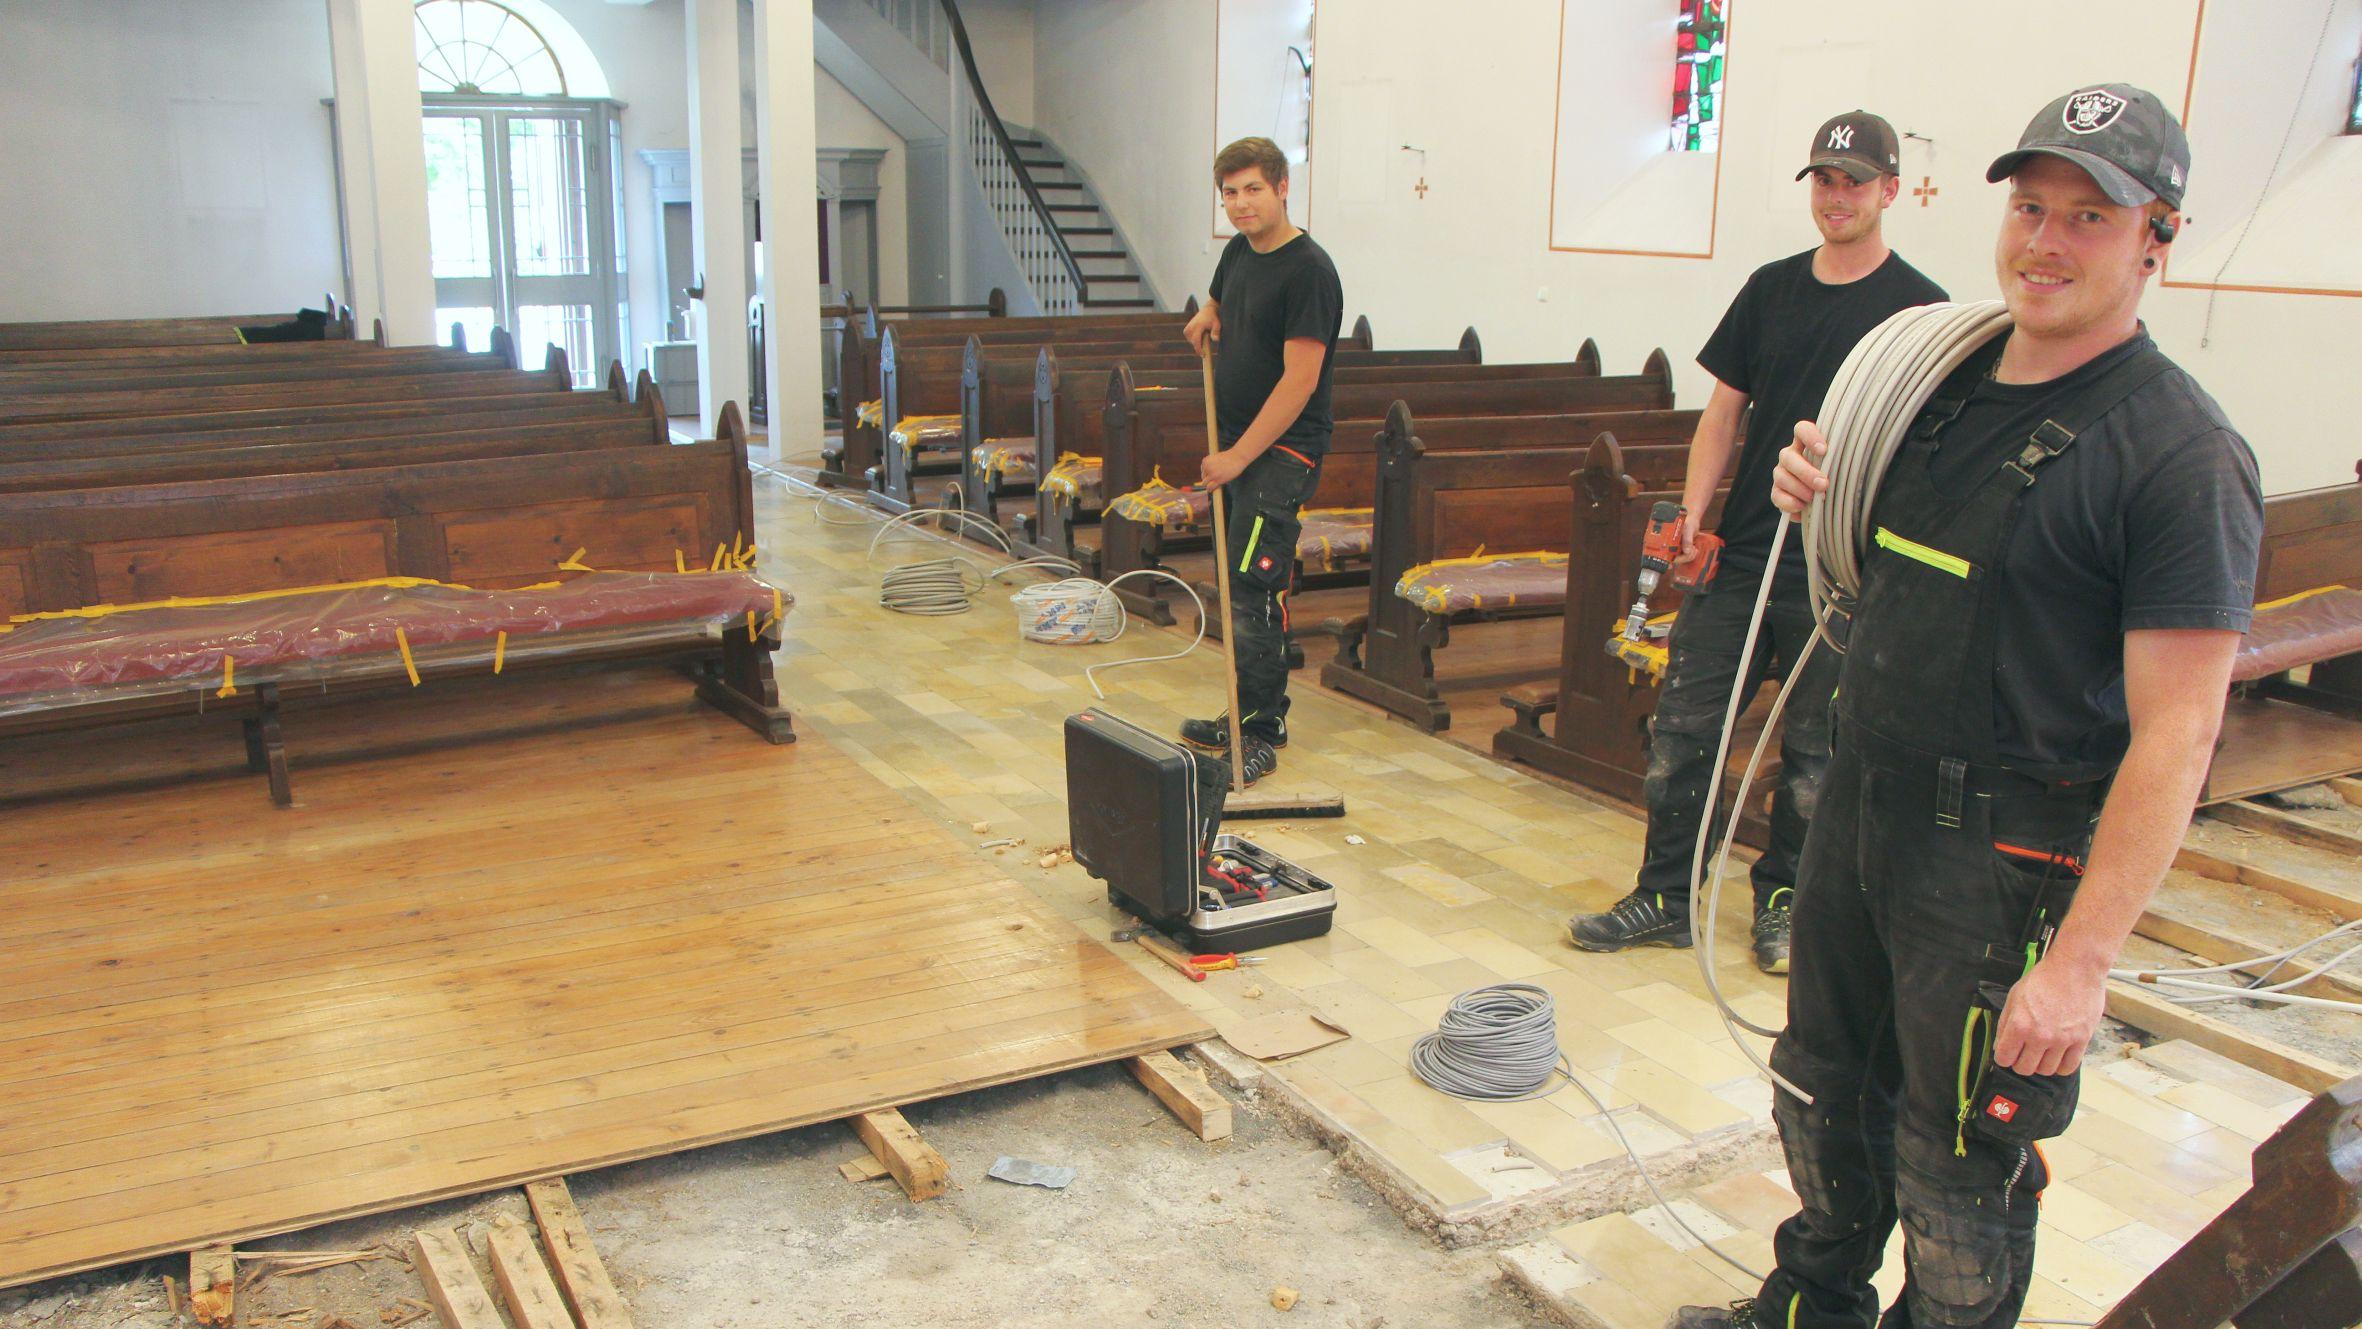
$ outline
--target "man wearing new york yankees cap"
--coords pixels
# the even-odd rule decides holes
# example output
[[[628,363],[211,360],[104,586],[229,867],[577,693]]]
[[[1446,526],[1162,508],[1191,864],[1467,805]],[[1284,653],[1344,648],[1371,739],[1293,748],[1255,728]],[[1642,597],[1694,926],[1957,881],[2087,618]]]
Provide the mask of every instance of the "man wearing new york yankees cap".
[[[1942,383],[1892,461],[1868,517],[1875,534],[1844,646],[1832,759],[1800,865],[1788,1023],[1770,1060],[1811,1102],[1776,1089],[1774,1111],[1801,1209],[1776,1235],[1777,1267],[1751,1302],[1678,1312],[1675,1326],[1868,1326],[1881,1315],[1870,1280],[1899,1216],[1905,1234],[1906,1280],[1885,1325],[1991,1329],[2017,1323],[2028,1290],[2047,1164],[2038,1142],[2063,1131],[2075,1110],[2080,1060],[2102,1016],[2108,972],[2184,835],[2221,718],[2233,655],[2249,620],[2261,526],[2260,488],[2250,451],[2206,392],[2153,344],[2139,318],[2139,299],[2176,233],[2190,158],[2183,130],[2150,92],[2111,83],[2079,89],[2047,105],[1987,173],[2009,189],[1996,250],[1997,279],[2015,325]],[[1799,515],[1825,490],[1822,432],[1807,420],[1778,459],[1774,503]]]
[[[1818,128],[1797,180],[1810,179],[1808,201],[1821,244],[1755,270],[1697,358],[1715,382],[1687,455],[1683,552],[1689,556],[1719,486],[1731,479],[1717,531],[1725,542],[1719,574],[1683,601],[1672,629],[1643,788],[1648,820],[1644,857],[1631,892],[1602,912],[1569,920],[1569,943],[1588,952],[1690,944],[1690,881],[1705,793],[1757,587],[1765,575],[1774,579],[1754,672],[1786,677],[1813,630],[1799,541],[1790,540],[1779,568],[1766,570],[1777,514],[1769,500],[1769,477],[1795,423],[1816,411],[1846,353],[1866,332],[1900,309],[1945,299],[1945,292],[1889,248],[1881,224],[1899,189],[1896,135],[1887,120],[1859,109],[1832,117]],[[1828,704],[1835,672],[1832,655],[1821,652],[1791,693],[1783,734],[1781,777],[1774,792],[1770,846],[1753,866],[1753,949],[1758,967],[1775,975],[1788,970],[1790,913],[1797,858],[1829,753]]]

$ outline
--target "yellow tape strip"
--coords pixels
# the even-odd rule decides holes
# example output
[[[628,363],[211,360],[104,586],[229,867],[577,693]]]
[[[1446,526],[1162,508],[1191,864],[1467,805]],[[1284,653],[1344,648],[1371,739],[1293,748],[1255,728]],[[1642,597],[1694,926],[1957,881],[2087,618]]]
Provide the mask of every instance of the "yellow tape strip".
[[[152,601],[94,606],[58,611],[46,611],[13,615],[9,621],[16,624],[55,619],[95,618],[120,613],[165,608],[231,605],[345,590],[380,588],[400,589],[429,586],[466,591],[475,589],[466,585],[414,577],[389,577],[374,579],[208,597],[175,597]]]
[[[396,628],[396,637],[398,648],[411,685],[416,688],[421,682],[410,645],[407,640],[406,633],[402,628]]]
[[[746,613],[747,630],[749,642],[755,640],[758,635],[757,615],[755,610],[749,609]]]
[[[508,635],[506,630],[496,632],[495,654],[493,664],[493,672],[497,675],[503,671],[505,656],[505,651]]]
[[[2346,589],[2343,585],[2333,585],[2315,588],[2256,605],[2255,609],[2259,611],[2275,609],[2331,592]]]
[[[684,552],[677,548],[675,549],[676,573],[687,574]]]
[[[721,570],[723,560],[727,551],[724,545],[717,543],[716,549],[708,567],[707,571],[716,572]]]
[[[234,672],[235,664],[234,657],[225,654],[223,662],[223,683],[216,694],[217,698],[225,699],[235,695],[237,690],[234,683]]]
[[[580,547],[564,561],[557,565],[559,570],[589,572],[597,570],[582,562],[587,553],[587,547]]]

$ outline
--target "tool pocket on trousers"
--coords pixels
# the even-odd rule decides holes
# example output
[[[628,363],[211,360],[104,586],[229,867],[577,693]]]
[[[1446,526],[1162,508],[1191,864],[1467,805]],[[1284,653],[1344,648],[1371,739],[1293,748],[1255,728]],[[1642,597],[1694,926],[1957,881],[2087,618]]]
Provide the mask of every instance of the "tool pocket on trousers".
[[[1241,536],[1236,542],[1234,575],[1247,585],[1271,592],[1285,591],[1290,587],[1294,571],[1296,543],[1301,531],[1301,522],[1293,513],[1285,510],[1259,510],[1242,514]]]
[[[2025,1075],[1995,1063],[1988,1066],[1975,1091],[1968,1124],[1972,1132],[2008,1147],[2019,1148],[2063,1134],[2071,1122],[2079,1097],[2079,1072],[2062,1075]]]

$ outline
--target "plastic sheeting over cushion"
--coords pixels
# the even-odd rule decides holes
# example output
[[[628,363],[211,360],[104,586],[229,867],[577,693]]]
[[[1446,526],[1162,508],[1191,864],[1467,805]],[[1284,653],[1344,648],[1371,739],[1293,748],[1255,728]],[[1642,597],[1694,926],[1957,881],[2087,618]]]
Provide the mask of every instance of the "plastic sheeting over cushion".
[[[1540,551],[1502,555],[1483,554],[1417,565],[1404,573],[1394,589],[1395,595],[1428,612],[1451,615],[1516,607],[1563,606],[1565,602],[1567,554]]]
[[[1103,464],[1100,457],[1065,454],[1053,466],[1048,477],[1040,482],[1042,492],[1062,497],[1079,508],[1097,507],[1102,501]]]
[[[988,477],[998,476],[1004,482],[1030,482],[1036,478],[1037,452],[1036,440],[1029,437],[1005,437],[986,440],[972,449],[971,455],[979,470]]]
[[[581,631],[675,636],[683,632],[775,631],[793,599],[750,572],[608,573],[513,590],[479,590],[410,578],[203,601],[174,602],[20,617],[0,634],[0,715],[106,699],[290,680],[332,680],[350,666],[385,667],[407,648],[414,658],[447,659],[453,652],[490,662],[498,651],[521,651],[538,640]]]
[[[1163,482],[1159,474],[1140,488],[1110,501],[1106,510],[1108,514],[1144,524],[1166,527],[1182,527],[1202,525],[1210,514],[1211,500],[1209,492],[1195,488],[1177,489]]]
[[[2362,651],[2362,590],[2340,586],[2324,588],[2258,607],[2233,663],[2232,680],[2236,683],[2255,680],[2314,662]]]
[[[959,415],[920,415],[901,419],[887,437],[908,456],[956,454],[963,442],[963,422]]]
[[[1301,564],[1331,572],[1345,565],[1367,562],[1374,546],[1373,508],[1338,508],[1334,509],[1307,509],[1301,513],[1302,530],[1297,542],[1297,557]]]
[[[883,428],[883,399],[872,399],[859,404],[856,410],[856,422],[874,428]]]

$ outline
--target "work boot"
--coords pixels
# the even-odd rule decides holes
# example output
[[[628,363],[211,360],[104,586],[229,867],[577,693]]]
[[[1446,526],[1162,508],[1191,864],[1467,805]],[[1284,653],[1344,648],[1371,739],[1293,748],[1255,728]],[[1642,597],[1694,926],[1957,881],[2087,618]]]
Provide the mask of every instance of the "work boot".
[[[1239,764],[1241,783],[1250,788],[1259,780],[1274,773],[1279,765],[1274,745],[1250,730],[1242,734],[1244,755]]]
[[[1637,889],[1620,900],[1605,913],[1576,916],[1568,921],[1569,940],[1577,948],[1593,952],[1613,952],[1637,946],[1663,946],[1686,949],[1692,945],[1688,917],[1668,912],[1659,893]]]
[[[1678,1308],[1666,1323],[1665,1329],[1764,1329],[1756,1314],[1754,1299],[1746,1299],[1723,1306],[1709,1306],[1691,1305]]]
[[[1213,719],[1188,719],[1183,721],[1179,732],[1183,741],[1195,747],[1220,753],[1229,751],[1228,713],[1224,712]],[[1274,749],[1285,748],[1288,742],[1284,716],[1266,722],[1259,718],[1251,718],[1241,725],[1245,735],[1262,739]]]
[[[1782,975],[1788,974],[1791,948],[1791,919],[1790,902],[1794,898],[1792,889],[1783,887],[1774,891],[1770,902],[1756,912],[1752,926],[1752,946],[1758,967],[1767,974]]]

